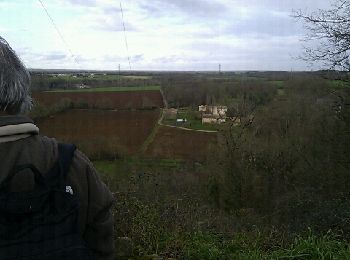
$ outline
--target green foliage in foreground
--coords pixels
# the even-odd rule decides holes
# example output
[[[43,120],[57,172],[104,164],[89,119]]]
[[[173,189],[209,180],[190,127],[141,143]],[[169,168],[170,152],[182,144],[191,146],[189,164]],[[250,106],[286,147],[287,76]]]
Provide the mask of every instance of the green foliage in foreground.
[[[127,208],[133,217],[117,217],[116,222],[124,221],[128,223],[128,234],[134,244],[132,255],[129,255],[129,259],[149,259],[165,259],[169,258],[184,259],[262,259],[350,259],[350,248],[348,243],[330,232],[325,235],[319,235],[313,234],[310,230],[307,235],[297,236],[291,240],[278,234],[272,234],[268,232],[263,233],[258,231],[250,232],[239,232],[231,236],[225,235],[215,232],[204,232],[195,229],[191,231],[179,230],[171,231],[166,224],[161,213],[152,205],[147,205],[135,198],[130,198],[126,203],[122,199],[123,207],[127,206]],[[116,217],[121,213],[116,212]],[[285,243],[284,239],[290,241]]]
[[[77,93],[84,92],[125,92],[144,91],[158,91],[160,90],[160,86],[135,86],[131,87],[106,87],[96,88],[76,89],[58,90],[50,91],[47,92],[51,92],[57,93],[65,92],[79,92]]]
[[[327,82],[331,85],[330,86],[336,89],[339,88],[349,88],[350,84],[349,85],[349,81],[337,80],[330,80]]]
[[[223,232],[219,225],[226,226],[225,217],[229,218],[229,222],[238,224],[239,220],[231,212],[223,215],[216,211],[205,206],[198,196],[200,192],[201,181],[195,177],[198,169],[193,172],[183,162],[174,160],[156,160],[126,157],[122,160],[108,161],[95,161],[94,164],[103,180],[115,194],[116,200],[113,212],[116,225],[115,230],[116,237],[128,237],[131,242],[132,251],[124,253],[122,248],[118,250],[119,259],[165,259],[169,258],[178,259],[350,259],[350,250],[349,245],[342,237],[330,232],[325,234],[309,231],[303,234],[296,235],[282,230],[265,228],[264,231],[250,225],[249,231],[237,229],[233,226],[228,229],[235,232]],[[244,218],[243,222],[250,222]],[[118,249],[118,239],[116,245]]]
[[[134,244],[133,252],[128,259],[149,259],[167,259],[168,257],[178,259],[260,259],[350,259],[350,249],[349,244],[331,233],[319,237],[311,232],[303,236],[297,236],[292,242],[280,245],[285,242],[265,234],[259,232],[251,233],[240,232],[230,237],[210,232],[193,231],[191,232],[170,232],[162,222],[162,217],[156,209],[150,205],[146,205],[134,198],[129,201],[128,208],[133,214],[133,218],[120,219],[118,220],[128,221],[128,232]]]
[[[254,238],[250,238],[243,234],[237,234],[232,239],[224,240],[219,236],[199,233],[192,234],[189,241],[187,241],[184,258],[187,259],[350,259],[350,251],[349,244],[340,240],[335,236],[331,234],[318,237],[310,232],[309,236],[297,237],[293,243],[285,247],[279,247],[271,249],[265,248],[258,242],[265,242],[263,241],[259,241]]]

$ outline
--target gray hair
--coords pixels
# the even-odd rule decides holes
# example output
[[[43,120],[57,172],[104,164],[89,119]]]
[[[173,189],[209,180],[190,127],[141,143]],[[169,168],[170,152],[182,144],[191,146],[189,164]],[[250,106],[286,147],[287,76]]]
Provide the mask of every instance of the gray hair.
[[[30,91],[30,82],[31,82],[29,73],[25,66],[20,59],[9,45],[5,39],[0,36],[0,110],[10,114],[15,114],[26,113],[31,109],[32,105],[32,101]]]

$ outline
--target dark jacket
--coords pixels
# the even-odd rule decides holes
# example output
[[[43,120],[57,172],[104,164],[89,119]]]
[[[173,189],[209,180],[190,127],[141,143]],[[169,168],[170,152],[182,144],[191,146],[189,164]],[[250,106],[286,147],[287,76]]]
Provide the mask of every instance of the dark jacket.
[[[70,185],[80,201],[78,226],[84,239],[95,255],[96,259],[113,259],[114,248],[113,231],[113,218],[110,210],[113,203],[113,197],[106,185],[102,182],[92,164],[86,156],[78,150],[76,150],[67,179],[67,185]],[[17,165],[24,164],[33,164],[43,174],[49,171],[56,161],[58,157],[57,141],[54,139],[38,135],[38,130],[31,120],[22,116],[0,116],[0,183],[6,178],[12,168]],[[30,184],[22,180],[14,180],[14,186],[25,186]]]

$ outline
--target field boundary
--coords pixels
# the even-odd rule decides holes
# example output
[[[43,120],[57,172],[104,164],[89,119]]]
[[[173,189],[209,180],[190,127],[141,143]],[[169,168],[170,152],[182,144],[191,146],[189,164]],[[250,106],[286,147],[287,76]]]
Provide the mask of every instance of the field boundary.
[[[156,135],[160,127],[159,121],[162,117],[163,115],[163,111],[161,108],[160,112],[160,116],[157,122],[154,126],[151,133],[150,134],[143,143],[139,151],[139,152],[141,155],[145,153],[147,150],[150,144],[153,142]]]
[[[194,131],[198,132],[211,133],[216,133],[220,131],[216,130],[206,130],[194,129],[183,127],[171,125],[160,123],[161,127],[162,126],[168,127],[175,128],[188,131]]]
[[[153,85],[155,86],[146,86],[138,87],[140,86],[122,87],[107,87],[93,88],[73,89],[61,89],[44,91],[44,92],[53,93],[77,93],[96,92],[134,92],[153,91],[160,91],[160,86]]]

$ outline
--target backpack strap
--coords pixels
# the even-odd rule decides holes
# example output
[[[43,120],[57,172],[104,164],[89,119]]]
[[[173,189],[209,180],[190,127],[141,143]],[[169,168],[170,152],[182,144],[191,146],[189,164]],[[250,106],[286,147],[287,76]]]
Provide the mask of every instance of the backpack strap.
[[[58,145],[58,152],[59,156],[58,157],[58,161],[60,165],[64,179],[65,180],[67,175],[69,171],[70,166],[73,159],[76,148],[76,146],[72,144],[68,144],[60,143]]]
[[[76,148],[76,146],[72,144],[67,144],[59,143],[58,146],[58,159],[57,161],[51,170],[46,174],[46,178],[51,187],[64,188],[65,188],[66,180],[74,155]]]
[[[43,188],[41,187],[46,187],[47,185],[44,178],[40,172],[34,165],[30,164],[22,164],[24,165],[19,165],[12,169],[12,170],[2,183],[0,185],[0,193],[4,191],[7,192],[9,192],[10,186],[10,184],[12,180],[15,176],[18,173],[25,170],[29,170],[33,173],[34,177],[34,185]]]

